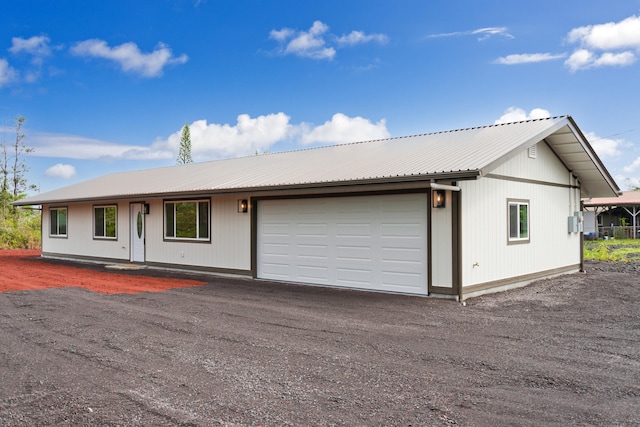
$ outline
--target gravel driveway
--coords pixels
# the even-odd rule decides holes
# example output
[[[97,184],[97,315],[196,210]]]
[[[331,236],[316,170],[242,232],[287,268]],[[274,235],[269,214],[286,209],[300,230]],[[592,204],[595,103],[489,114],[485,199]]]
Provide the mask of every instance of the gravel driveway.
[[[301,286],[208,276],[180,276],[151,271],[125,273],[144,281],[150,275],[166,275],[207,282],[202,286],[129,294],[104,294],[77,287],[0,292],[0,426],[65,425],[156,425],[215,426],[254,425],[417,426],[446,425],[495,426],[640,425],[640,281],[636,265],[588,264],[588,272],[540,281],[525,288],[468,300],[466,306],[452,301]],[[76,264],[88,273],[103,267]],[[33,261],[33,268],[44,268],[45,261]]]

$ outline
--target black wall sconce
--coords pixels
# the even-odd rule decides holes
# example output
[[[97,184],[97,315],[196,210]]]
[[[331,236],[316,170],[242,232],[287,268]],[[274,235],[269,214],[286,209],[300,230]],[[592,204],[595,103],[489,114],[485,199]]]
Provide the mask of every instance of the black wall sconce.
[[[144,214],[147,215],[150,213],[150,205],[148,203],[144,203]]]
[[[248,211],[248,200],[246,199],[241,199],[243,200],[238,200],[238,213],[247,213]]]
[[[432,190],[433,195],[433,207],[436,208],[445,208],[446,194],[444,190]]]

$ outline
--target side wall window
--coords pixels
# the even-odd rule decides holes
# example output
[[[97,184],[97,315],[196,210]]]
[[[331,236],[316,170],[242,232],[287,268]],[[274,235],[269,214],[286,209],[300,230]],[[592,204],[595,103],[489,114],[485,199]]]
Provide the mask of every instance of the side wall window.
[[[110,205],[108,206],[94,206],[93,214],[94,230],[94,238],[101,239],[117,239],[117,205]]]
[[[530,242],[529,223],[530,216],[529,211],[529,200],[510,200],[508,202],[508,244],[528,243]]]
[[[53,237],[67,237],[67,207],[54,207],[49,209],[50,221],[50,231],[49,235]]]
[[[165,229],[164,238],[170,240],[185,240],[210,241],[210,200],[186,200],[184,201],[164,201],[165,225]]]

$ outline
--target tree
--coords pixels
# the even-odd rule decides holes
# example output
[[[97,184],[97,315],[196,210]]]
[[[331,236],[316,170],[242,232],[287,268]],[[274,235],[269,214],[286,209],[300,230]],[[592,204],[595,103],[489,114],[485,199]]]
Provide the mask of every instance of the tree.
[[[26,119],[19,115],[15,120],[15,139],[11,146],[7,144],[6,133],[3,133],[3,138],[0,144],[0,247],[10,247],[19,248],[39,246],[40,226],[40,219],[38,211],[26,210],[19,210],[10,203],[26,196],[25,191],[36,189],[35,185],[28,185],[26,176],[29,170],[25,158],[27,154],[35,151],[25,145],[25,136],[22,129]]]
[[[5,220],[11,199],[9,189],[9,174],[8,151],[6,143],[6,133],[4,132],[1,146],[0,168],[0,223]]]
[[[182,132],[180,143],[179,151],[176,163],[179,164],[183,164],[192,163],[193,161],[191,153],[191,144],[189,124],[185,123]]]
[[[15,128],[16,135],[15,142],[12,148],[13,154],[13,164],[11,169],[12,179],[12,188],[14,200],[16,200],[21,197],[26,190],[32,190],[36,189],[36,185],[28,185],[26,175],[29,171],[29,167],[24,159],[24,154],[32,153],[34,149],[26,146],[24,139],[26,137],[22,131],[22,126],[26,119],[21,116],[15,118],[16,125]]]

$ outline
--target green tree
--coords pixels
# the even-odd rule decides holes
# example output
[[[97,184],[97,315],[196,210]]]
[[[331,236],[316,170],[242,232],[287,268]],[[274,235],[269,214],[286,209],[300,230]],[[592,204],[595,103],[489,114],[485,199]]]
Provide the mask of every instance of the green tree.
[[[26,196],[25,191],[37,188],[28,184],[26,176],[29,170],[25,157],[29,153],[35,151],[26,145],[25,141],[26,137],[22,129],[26,119],[19,115],[15,120],[15,140],[11,145],[7,144],[6,131],[0,145],[0,247],[23,248],[40,247],[40,218],[39,211],[18,209],[10,203]]]
[[[191,153],[191,147],[190,130],[189,126],[186,122],[183,128],[181,137],[179,150],[176,162],[178,164],[183,164],[192,163],[193,161]]]
[[[6,132],[3,132],[3,137],[1,146],[0,159],[0,225],[6,218],[11,200],[9,189],[9,173],[8,150],[6,143]]]

